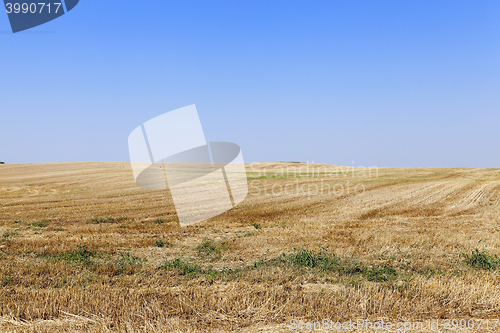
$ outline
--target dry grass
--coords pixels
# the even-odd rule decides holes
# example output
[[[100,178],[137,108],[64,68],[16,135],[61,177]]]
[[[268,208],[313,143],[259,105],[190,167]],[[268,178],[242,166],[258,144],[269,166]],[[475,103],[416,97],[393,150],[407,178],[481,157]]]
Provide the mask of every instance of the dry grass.
[[[202,223],[183,228],[179,227],[169,191],[146,190],[136,187],[128,163],[0,164],[0,331],[12,332],[196,332],[201,331],[286,332],[291,318],[313,321],[326,318],[338,321],[361,318],[372,320],[419,320],[439,318],[500,318],[500,280],[496,254],[500,254],[500,169],[384,168],[366,175],[329,166],[314,165],[324,173],[280,174],[282,168],[300,168],[300,164],[270,163],[248,166],[250,194],[237,208]],[[288,194],[269,195],[288,184]],[[326,193],[328,187],[344,188],[344,193]],[[364,186],[364,194],[355,194],[355,185]],[[297,191],[296,185],[313,191]]]

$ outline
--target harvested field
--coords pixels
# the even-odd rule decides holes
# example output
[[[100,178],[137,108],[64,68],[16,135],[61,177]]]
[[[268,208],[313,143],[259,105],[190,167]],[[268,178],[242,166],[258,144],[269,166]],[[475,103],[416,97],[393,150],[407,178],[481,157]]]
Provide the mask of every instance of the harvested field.
[[[312,322],[324,319],[343,322],[348,320],[423,321],[430,319],[500,319],[500,169],[418,168],[373,168],[357,169],[328,165],[289,163],[260,163],[247,166],[250,194],[238,207],[207,221],[183,228],[179,226],[169,191],[141,189],[135,185],[129,163],[111,163],[0,164],[0,331],[14,332],[286,332],[292,319]]]

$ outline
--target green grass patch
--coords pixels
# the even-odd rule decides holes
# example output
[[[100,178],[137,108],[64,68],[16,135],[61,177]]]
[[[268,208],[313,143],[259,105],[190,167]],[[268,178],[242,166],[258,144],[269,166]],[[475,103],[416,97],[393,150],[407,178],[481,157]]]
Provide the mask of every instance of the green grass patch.
[[[226,249],[224,244],[208,239],[206,239],[196,247],[196,250],[199,256],[204,257],[210,257],[214,260],[218,259],[221,257],[221,253]]]
[[[30,226],[38,227],[42,228],[47,227],[50,223],[50,221],[48,220],[39,220],[41,221],[37,221],[32,223],[27,224]]]
[[[221,270],[214,270],[211,265],[205,267],[195,263],[189,263],[179,258],[166,262],[158,268],[165,269],[176,269],[180,274],[193,278],[204,276],[210,281],[219,278],[233,278],[244,275],[240,274],[251,270],[262,269],[272,266],[285,268],[297,268],[304,269],[312,273],[321,275],[335,272],[356,281],[364,279],[368,281],[381,282],[392,281],[397,279],[399,275],[397,270],[391,266],[387,266],[369,267],[362,263],[351,258],[342,258],[335,255],[331,255],[324,251],[315,252],[307,249],[301,249],[291,254],[282,254],[276,258],[259,260],[249,265],[234,269],[224,268]],[[212,252],[215,245],[206,241],[201,244],[204,251]]]
[[[237,274],[243,270],[239,269],[233,269],[225,268],[219,271],[215,269],[210,265],[204,267],[198,264],[194,263],[190,263],[178,258],[168,261],[167,261],[157,269],[176,270],[180,275],[185,276],[189,278],[195,278],[204,277],[209,283],[213,283],[216,280],[220,278],[226,278],[233,277]]]
[[[106,218],[95,218],[90,221],[87,222],[87,224],[93,224],[110,223],[118,223],[123,221],[127,219],[123,217],[116,218],[108,217]]]
[[[205,271],[200,265],[186,262],[179,258],[173,259],[175,260],[165,262],[162,266],[158,268],[165,269],[175,269],[179,271],[181,275],[186,275],[197,276],[202,275]]]
[[[365,278],[369,281],[376,281],[378,282],[394,280],[398,275],[398,273],[394,267],[388,266],[383,266],[381,267],[371,268],[366,270],[364,273]]]
[[[6,287],[7,286],[12,282],[14,278],[14,274],[11,272],[7,272],[9,273],[5,273],[0,282],[0,284],[2,287]]]
[[[416,270],[416,273],[420,274],[426,277],[426,278],[430,278],[436,276],[445,274],[446,273],[437,267],[427,266],[425,266]]]
[[[5,230],[3,234],[3,238],[8,238],[13,237],[18,235],[18,233],[14,230],[8,229],[6,230]]]
[[[93,263],[93,259],[97,256],[96,252],[90,249],[89,249],[87,245],[79,246],[75,250],[68,252],[59,254],[55,256],[55,259],[61,260],[70,263],[81,263],[89,265]]]
[[[153,242],[153,246],[156,247],[162,248],[163,247],[170,247],[171,245],[167,240],[163,239],[158,239]]]
[[[494,270],[500,268],[500,258],[495,254],[489,254],[484,248],[482,252],[477,248],[470,250],[470,256],[468,252],[462,253],[461,252],[460,257],[464,263],[473,268],[479,270]]]
[[[142,266],[144,260],[127,252],[121,252],[116,259],[113,264],[114,264],[116,270],[115,274],[128,274],[128,275],[136,273]]]
[[[261,224],[257,222],[254,222],[250,224],[256,229],[260,229],[262,228]]]
[[[395,280],[398,276],[398,272],[394,267],[390,266],[369,267],[357,260],[352,258],[342,258],[334,254],[330,254],[323,250],[316,252],[302,248],[295,253],[287,255],[282,253],[281,261],[297,267],[310,269],[322,272],[336,272],[340,275],[346,275],[348,276],[359,275],[365,278],[366,280],[379,282]]]

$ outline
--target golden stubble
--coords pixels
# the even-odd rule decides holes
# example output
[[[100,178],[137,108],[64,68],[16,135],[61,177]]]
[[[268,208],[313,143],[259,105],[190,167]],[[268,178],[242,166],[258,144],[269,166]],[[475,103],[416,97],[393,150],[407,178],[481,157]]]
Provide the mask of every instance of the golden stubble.
[[[292,173],[303,165],[295,163],[261,163],[247,166],[250,194],[238,207],[204,222],[183,228],[178,224],[174,206],[168,191],[142,189],[135,186],[129,163],[55,163],[0,165],[0,304],[0,330],[23,332],[97,332],[286,331],[290,319],[316,320],[327,319],[413,320],[437,318],[494,318],[500,315],[500,280],[497,271],[478,271],[468,268],[459,259],[459,254],[473,248],[486,249],[491,253],[500,254],[500,169],[416,168],[380,168],[368,175],[357,169],[328,165],[309,165],[317,172]],[[404,272],[390,284],[358,278],[271,266],[247,271],[239,278],[210,280],[205,277],[189,278],[173,270],[157,269],[166,261],[178,258],[217,270],[242,268],[260,260],[271,260],[283,253],[291,253],[301,248],[323,250],[341,257],[354,258],[371,266],[392,265]],[[85,245],[100,255],[93,267],[51,259]],[[142,260],[142,264],[124,273],[106,263],[117,259],[121,253],[128,253]],[[209,240],[218,248],[212,255],[201,255],[199,245]],[[157,239],[165,240],[169,246],[153,247]],[[294,186],[302,186],[306,191],[297,191]],[[327,193],[328,186],[339,191]]]

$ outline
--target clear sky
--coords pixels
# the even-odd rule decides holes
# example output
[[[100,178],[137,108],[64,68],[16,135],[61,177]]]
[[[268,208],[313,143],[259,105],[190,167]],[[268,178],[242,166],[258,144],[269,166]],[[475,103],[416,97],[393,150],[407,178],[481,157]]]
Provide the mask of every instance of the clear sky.
[[[0,14],[0,159],[8,163],[80,161],[128,161],[127,137],[136,126],[162,113],[196,103],[207,141],[229,141],[240,145],[246,162],[267,161],[303,161],[361,166],[423,166],[500,167],[500,0],[467,1],[379,0],[306,1],[280,0],[175,1],[159,0],[82,0],[71,12],[53,21],[25,32],[11,34],[7,14]]]

